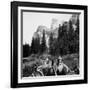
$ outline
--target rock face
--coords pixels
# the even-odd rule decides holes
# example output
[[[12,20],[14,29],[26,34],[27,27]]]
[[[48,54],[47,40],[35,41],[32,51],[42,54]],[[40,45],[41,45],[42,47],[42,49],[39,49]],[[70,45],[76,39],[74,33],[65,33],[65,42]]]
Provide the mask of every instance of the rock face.
[[[73,14],[71,18],[72,24],[76,24],[77,23],[77,19],[79,19],[79,15],[78,14],[74,14],[74,16]]]
[[[34,38],[38,38],[39,36],[41,42],[43,35],[44,30],[45,32],[46,44],[48,48],[49,46],[49,38],[51,33],[53,33],[53,38],[57,38],[58,36],[58,28],[54,29],[50,29],[45,26],[39,25],[41,26],[38,26],[37,30],[34,34],[33,36]]]
[[[51,28],[47,28],[47,27],[42,25],[38,26],[37,30],[36,31],[33,36],[34,38],[38,38],[39,37],[41,42],[43,34],[44,30],[45,32],[46,44],[48,48],[49,46],[49,39],[51,32],[53,34],[53,38],[57,38],[58,37],[58,33],[59,25],[57,22],[59,21],[56,19],[52,19]],[[74,30],[76,30],[76,27],[77,19],[79,19],[79,15],[75,14],[76,15],[72,15],[72,17],[70,19],[73,25]],[[66,28],[67,26],[67,33],[69,30],[69,22],[63,22],[63,24]]]
[[[41,39],[43,35],[43,33],[45,30],[45,36],[49,36],[50,32],[50,29],[45,26],[38,26],[36,33],[38,34]]]

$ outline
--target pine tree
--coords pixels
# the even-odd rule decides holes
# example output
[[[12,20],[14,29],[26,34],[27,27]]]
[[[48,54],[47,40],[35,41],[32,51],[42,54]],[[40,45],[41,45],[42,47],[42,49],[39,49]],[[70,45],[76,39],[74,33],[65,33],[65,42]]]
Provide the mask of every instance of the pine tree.
[[[43,30],[43,35],[41,43],[40,47],[41,45],[40,53],[44,53],[46,49],[46,45],[45,34],[45,30]]]
[[[74,30],[73,27],[72,22],[73,21],[69,20],[69,31],[68,36],[69,34],[69,39],[73,39],[73,34]]]
[[[40,38],[39,37],[35,39],[35,45],[36,53],[39,53],[40,51]]]
[[[55,51],[54,53],[54,46],[55,48],[54,44],[53,33],[50,34],[49,43],[49,53],[52,55],[54,55]]]
[[[28,57],[30,54],[30,48],[29,44],[25,44],[24,46],[23,44],[23,57]]]
[[[31,53],[34,54],[35,52],[35,42],[34,38],[32,38],[31,49]]]
[[[75,37],[75,33],[72,22],[70,19],[69,24],[69,29],[68,38],[68,42],[69,52],[71,53],[75,53],[75,44],[76,42]]]
[[[62,41],[63,33],[62,28],[63,28],[59,23],[58,33],[58,37],[54,44],[55,50],[56,51],[54,51],[56,55],[62,55],[62,49],[63,51],[62,45],[63,47],[63,41],[62,43],[63,39]]]
[[[68,52],[68,39],[67,35],[68,37],[67,32],[67,22],[64,22],[62,26],[59,26],[58,35],[57,47],[56,51],[57,49],[57,53],[59,53],[61,55],[67,54]]]
[[[63,26],[59,25],[58,34],[58,40],[60,40],[61,39],[63,35],[62,31],[62,27]]]
[[[79,17],[77,18],[76,27],[76,31],[75,31],[79,36]]]
[[[31,53],[36,54],[38,54],[40,50],[40,41],[39,37],[35,38],[32,38],[31,49]]]
[[[79,52],[79,31],[80,31],[79,27],[80,29],[79,24],[80,24],[79,21],[79,16],[77,19],[76,25],[75,38],[75,42],[76,40],[75,45],[75,52]]]

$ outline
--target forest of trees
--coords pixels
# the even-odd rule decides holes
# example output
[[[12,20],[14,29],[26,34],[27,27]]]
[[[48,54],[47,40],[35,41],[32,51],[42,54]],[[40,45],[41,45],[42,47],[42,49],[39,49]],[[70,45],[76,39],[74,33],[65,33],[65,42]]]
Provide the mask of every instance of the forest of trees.
[[[76,30],[74,30],[72,23],[72,21],[70,20],[68,21],[69,25],[69,29],[67,32],[67,28],[65,24],[63,22],[62,26],[60,25],[59,24],[58,33],[58,38],[53,38],[53,33],[50,34],[49,39],[49,52],[47,52],[51,55],[61,55],[61,56],[66,54],[77,53],[79,52],[79,19],[77,19],[76,26]],[[40,40],[39,36],[38,38],[32,38],[32,42],[30,47],[29,44],[27,44],[23,45],[23,57],[26,57],[32,54],[44,54],[42,53],[46,52],[47,47],[46,44],[45,35],[45,31],[43,31],[43,36],[40,44]]]
[[[26,57],[32,54],[43,54],[46,50],[47,47],[46,46],[45,33],[45,31],[43,31],[43,35],[41,43],[40,42],[40,38],[38,37],[39,38],[34,38],[33,36],[31,46],[30,48],[29,44],[27,44],[23,45],[23,57]]]
[[[79,52],[79,20],[77,20],[76,27],[77,27],[75,31],[72,25],[72,23],[73,22],[69,21],[69,31],[67,31],[67,28],[63,23],[62,27],[60,24],[59,27],[58,33],[58,37],[59,38],[55,39],[51,36],[53,36],[51,33],[50,38],[50,46],[49,44],[50,48],[50,54],[53,55],[61,55],[61,56],[66,54],[77,53]]]

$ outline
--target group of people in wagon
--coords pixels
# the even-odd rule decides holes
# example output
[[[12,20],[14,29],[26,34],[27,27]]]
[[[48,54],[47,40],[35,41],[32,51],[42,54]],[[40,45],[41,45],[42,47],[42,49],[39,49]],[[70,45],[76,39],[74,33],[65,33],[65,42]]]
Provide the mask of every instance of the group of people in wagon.
[[[63,60],[61,56],[59,56],[57,60],[54,61],[49,59],[50,58],[46,58],[46,59],[42,65],[38,66],[37,70],[42,76],[46,76],[59,75],[63,75],[67,74],[70,70],[70,69],[67,65],[63,63]]]
[[[70,74],[68,75],[72,74],[76,74],[74,73],[79,74],[79,70],[76,66],[75,70],[71,70],[63,61],[62,57],[60,56],[59,55],[58,59],[54,60],[50,60],[47,56],[46,60],[44,60],[44,63],[42,65],[38,66],[35,74],[32,75],[35,76],[52,76],[63,75],[67,75]]]

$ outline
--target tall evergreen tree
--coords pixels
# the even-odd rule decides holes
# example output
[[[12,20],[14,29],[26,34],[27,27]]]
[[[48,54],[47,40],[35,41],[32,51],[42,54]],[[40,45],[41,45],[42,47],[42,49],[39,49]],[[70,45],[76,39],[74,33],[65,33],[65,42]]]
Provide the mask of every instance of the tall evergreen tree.
[[[38,38],[40,37],[36,38],[35,42],[37,43],[35,43],[36,53],[40,53],[40,38]]]
[[[75,53],[75,43],[76,45],[75,33],[72,22],[70,19],[69,24],[69,29],[68,38],[68,42],[69,52],[71,53]]]
[[[58,35],[58,40],[60,40],[61,39],[63,35],[62,31],[62,27],[59,23]]]
[[[39,37],[35,38],[32,38],[31,49],[31,53],[35,54],[39,53],[40,49],[40,41]]]
[[[67,27],[68,23],[69,22],[64,22],[64,24],[62,26],[62,30],[63,36],[61,41],[62,45],[62,47],[61,45],[62,49],[61,47],[62,55],[69,53],[68,44],[68,32],[67,34],[68,30],[67,32],[68,26]]]
[[[79,52],[79,36],[80,26],[79,19],[79,15],[77,19],[76,25],[75,38],[75,51],[78,52]]]
[[[74,36],[74,30],[73,25],[71,20],[69,20],[69,33],[68,31],[69,40],[73,40]]]
[[[76,31],[75,31],[79,36],[79,17],[77,18],[76,27]]]
[[[31,53],[35,53],[35,42],[34,38],[32,38],[31,47]]]
[[[41,46],[40,52],[43,53],[46,51],[46,45],[45,34],[45,30],[43,30],[43,35],[41,43],[40,47]]]
[[[61,55],[62,53],[63,47],[62,49],[63,44],[62,40],[63,41],[62,39],[63,35],[62,27],[63,28],[59,23],[58,33],[58,37],[54,44],[55,48],[55,51],[54,51],[56,55]]]
[[[24,46],[23,44],[23,57],[28,57],[30,54],[30,48],[29,44],[25,44]]]
[[[61,25],[63,26],[59,26],[58,35],[57,47],[56,51],[57,49],[57,53],[59,53],[61,55],[67,54],[68,52],[68,40],[67,35],[68,37],[67,32],[67,22],[65,22]]]
[[[54,45],[53,33],[50,34],[49,43],[49,53],[52,55],[54,55],[55,52],[54,49],[55,46]]]

